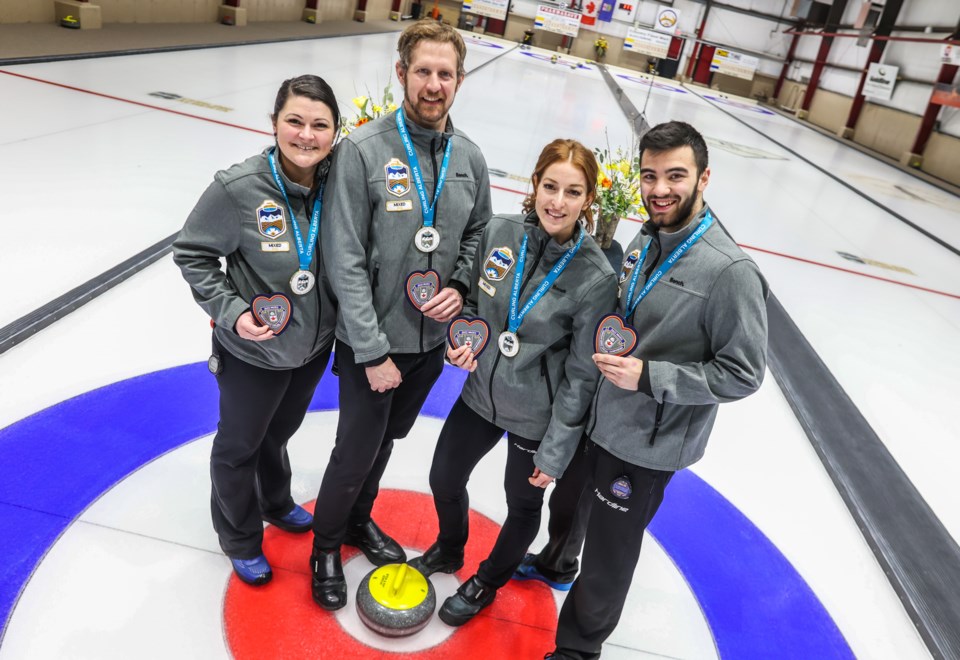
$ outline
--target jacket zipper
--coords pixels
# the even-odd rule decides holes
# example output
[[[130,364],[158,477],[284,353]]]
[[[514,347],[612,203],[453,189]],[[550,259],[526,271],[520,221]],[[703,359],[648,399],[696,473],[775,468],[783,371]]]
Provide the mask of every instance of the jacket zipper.
[[[502,354],[498,349],[494,364],[491,371],[488,389],[493,418],[491,423],[496,424],[496,406],[493,397],[493,383],[495,374],[501,358]],[[518,296],[518,301],[521,299],[527,285],[536,271],[538,267],[546,247],[549,241],[544,241],[539,250],[535,261],[533,265],[521,286]],[[509,317],[508,317],[501,332],[507,330],[509,326]]]
[[[653,446],[656,438],[658,434],[661,423],[664,407],[665,406],[664,402],[659,402],[656,410],[655,421],[653,431],[648,442],[648,446]]]
[[[433,170],[434,184],[434,189],[429,198],[431,201],[436,193],[438,170],[435,145],[436,145],[436,137],[431,137],[430,151]],[[422,313],[420,319],[419,342],[419,352],[424,354],[424,339],[425,317]],[[432,270],[432,262],[433,252],[427,253],[428,261],[427,268]],[[437,219],[438,203],[434,208],[434,227],[437,227]],[[441,137],[441,147],[443,147],[443,140]]]
[[[554,403],[554,396],[549,371],[547,367],[546,356],[541,354],[541,375],[545,378],[550,406],[552,407]]]
[[[319,242],[315,248],[315,258],[318,262],[318,271],[314,288],[317,301],[318,316],[317,319],[317,327],[314,339],[314,346],[316,346],[319,338],[322,326],[322,319],[324,310],[322,304],[322,298],[320,289],[323,284],[322,278],[323,270],[320,266],[320,262],[322,258],[319,248]],[[310,210],[312,206],[310,203],[310,194],[302,196],[302,200],[306,214],[306,217],[310,218]],[[297,222],[296,217],[291,222]]]

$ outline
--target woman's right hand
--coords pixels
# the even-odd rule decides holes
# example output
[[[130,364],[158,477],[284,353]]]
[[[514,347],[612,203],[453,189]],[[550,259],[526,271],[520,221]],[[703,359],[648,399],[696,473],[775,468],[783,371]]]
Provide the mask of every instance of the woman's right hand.
[[[464,345],[456,349],[448,346],[447,357],[451,364],[465,370],[472,372],[477,368],[477,363],[469,346]]]
[[[236,332],[241,338],[252,341],[264,341],[272,338],[275,336],[272,330],[267,326],[258,325],[255,321],[251,311],[245,311],[237,320],[235,327]]]

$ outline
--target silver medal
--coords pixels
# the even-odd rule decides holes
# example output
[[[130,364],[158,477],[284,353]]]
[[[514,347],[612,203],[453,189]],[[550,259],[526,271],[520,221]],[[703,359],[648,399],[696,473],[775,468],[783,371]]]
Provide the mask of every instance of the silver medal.
[[[418,250],[428,253],[435,251],[439,244],[440,236],[439,231],[433,227],[422,226],[417,232],[415,238],[415,245]]]
[[[498,338],[498,346],[502,354],[507,357],[513,357],[517,355],[520,349],[520,345],[518,337],[516,333],[509,331],[503,331]]]
[[[298,295],[304,295],[310,292],[315,286],[316,279],[312,272],[304,270],[298,270],[291,278],[289,282],[292,292]]]

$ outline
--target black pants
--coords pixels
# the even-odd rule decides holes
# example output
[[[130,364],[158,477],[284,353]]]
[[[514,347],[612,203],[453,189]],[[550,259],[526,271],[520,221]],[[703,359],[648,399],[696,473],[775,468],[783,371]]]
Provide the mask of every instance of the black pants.
[[[290,492],[291,472],[286,443],[300,426],[329,359],[330,347],[303,366],[294,369],[270,370],[254,366],[232,355],[214,340],[214,352],[220,356],[222,369],[217,379],[220,394],[218,430],[213,442],[210,465],[212,487],[211,504],[213,524],[223,551],[232,558],[249,559],[260,555],[263,535],[262,515],[280,517],[290,512],[295,505]]]
[[[537,569],[549,579],[562,582],[572,582],[579,570],[579,557],[585,536],[593,495],[590,487],[590,463],[587,451],[590,444],[587,437],[583,436],[579,447],[561,479],[557,480],[548,502],[549,515],[548,524],[549,540],[537,555],[535,562]]]
[[[626,463],[597,445],[592,445],[589,450],[593,487],[587,492],[592,495],[590,516],[584,546],[581,571],[561,609],[556,638],[558,657],[580,659],[599,658],[602,644],[617,626],[639,557],[644,531],[655,515],[663,499],[664,491],[674,472],[649,469]],[[623,476],[628,480],[631,494],[623,500],[612,493],[611,485]]]
[[[469,499],[466,486],[473,469],[504,435],[503,429],[483,419],[458,398],[447,418],[439,437],[430,473],[430,483],[439,519],[438,543],[443,554],[451,555],[462,551],[468,538],[468,519]],[[507,518],[489,555],[479,566],[478,577],[486,584],[498,589],[508,582],[539,529],[544,489],[530,485],[528,478],[532,476],[535,466],[533,461],[539,442],[508,433],[507,437],[509,445],[504,480],[508,510]]]
[[[345,343],[337,341],[336,360],[339,373],[339,399],[340,411],[336,441],[319,490],[314,518],[314,546],[325,551],[337,550],[341,546],[348,524],[360,524],[369,520],[380,482],[393,448],[394,440],[405,437],[414,424],[431,389],[443,370],[444,345],[424,354],[399,354],[390,356],[403,377],[400,386],[382,393],[371,390],[364,366],[356,364],[354,351]]]

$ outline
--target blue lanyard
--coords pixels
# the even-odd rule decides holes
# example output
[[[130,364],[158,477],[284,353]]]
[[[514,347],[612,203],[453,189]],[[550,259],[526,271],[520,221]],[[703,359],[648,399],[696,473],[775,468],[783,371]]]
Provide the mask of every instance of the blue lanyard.
[[[297,219],[289,200],[285,186],[277,169],[275,158],[276,147],[269,152],[269,161],[274,179],[285,200],[290,217],[290,222],[294,234],[297,250],[300,270],[305,271],[309,270],[318,236],[322,204],[323,184],[319,188],[315,201],[310,221],[307,247],[304,248],[303,240]]]
[[[708,208],[705,217],[694,232],[674,250],[662,265],[654,271],[635,299],[633,297],[640,273],[652,240],[645,245],[632,274],[627,292],[625,307],[625,317],[629,318],[634,312],[639,303],[652,289],[663,276],[699,239],[713,223],[714,219]]]
[[[423,217],[423,226],[432,227],[438,200],[446,178],[450,154],[452,149],[452,135],[448,140],[436,184],[433,203],[428,206],[424,184],[417,156],[405,124],[405,117],[402,105],[395,113],[397,127],[409,161],[415,186],[420,200]]]
[[[578,251],[586,234],[581,226],[580,235],[575,245],[569,248],[544,279],[522,309],[518,312],[519,295],[525,263],[529,235],[525,235],[518,256],[510,301],[508,328],[510,332],[516,333],[520,326],[526,314],[534,307],[550,288]]]

